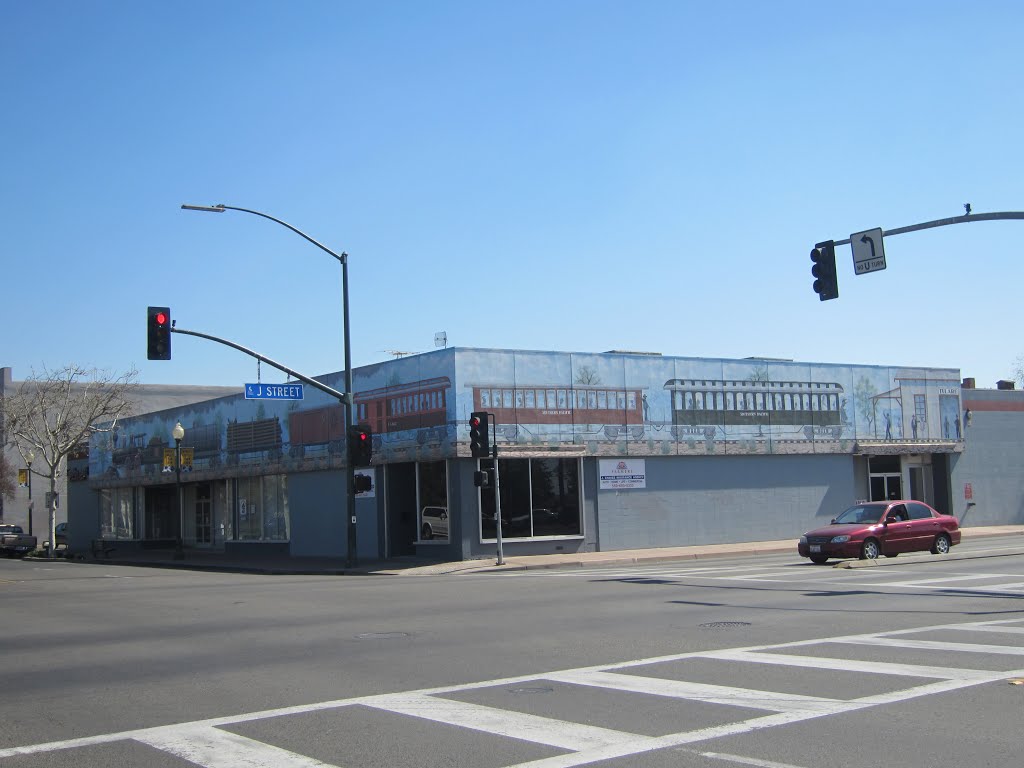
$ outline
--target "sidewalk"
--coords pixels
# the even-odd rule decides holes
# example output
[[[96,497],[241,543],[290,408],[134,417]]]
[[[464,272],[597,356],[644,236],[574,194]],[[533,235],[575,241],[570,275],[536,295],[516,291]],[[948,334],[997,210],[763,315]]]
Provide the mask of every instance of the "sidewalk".
[[[390,575],[405,576],[518,571],[535,569],[592,567],[605,565],[673,562],[721,557],[791,552],[797,560],[796,539],[788,540],[597,552],[518,556],[504,556],[504,565],[498,566],[495,558],[448,562],[425,562],[421,558],[406,557],[385,561],[360,562],[354,568],[345,568],[344,558],[294,558],[282,555],[242,556],[223,553],[186,550],[185,559],[176,561],[173,550],[132,551],[119,556],[115,549],[108,558],[95,559],[89,555],[70,561],[59,558],[52,562],[139,566],[178,569],[285,575]],[[962,529],[963,539],[1016,535],[1024,535],[1024,526],[988,526]],[[897,558],[868,561],[838,561],[835,567],[879,567],[906,563],[908,558],[922,556],[912,554]],[[986,555],[961,554],[955,546],[950,554],[940,560],[965,559]],[[1024,555],[1024,537],[1020,542],[1019,553]],[[43,558],[27,558],[38,561],[51,562]],[[932,558],[927,552],[923,558]]]

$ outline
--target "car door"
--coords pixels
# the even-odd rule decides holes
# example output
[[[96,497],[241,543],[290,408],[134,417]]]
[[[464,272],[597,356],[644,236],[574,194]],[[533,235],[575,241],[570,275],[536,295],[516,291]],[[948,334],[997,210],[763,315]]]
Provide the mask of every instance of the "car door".
[[[884,519],[888,522],[885,526],[883,537],[883,554],[896,554],[911,551],[911,526],[909,513],[904,504],[900,503],[890,506]]]
[[[906,505],[910,518],[910,531],[908,537],[908,551],[921,551],[930,549],[940,529],[940,523],[929,506],[919,503],[909,503]]]

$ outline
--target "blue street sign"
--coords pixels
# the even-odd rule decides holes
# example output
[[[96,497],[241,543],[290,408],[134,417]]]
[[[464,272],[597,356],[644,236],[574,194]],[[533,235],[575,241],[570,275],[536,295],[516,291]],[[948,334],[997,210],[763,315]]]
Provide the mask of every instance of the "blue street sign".
[[[279,384],[245,383],[244,388],[244,399],[303,400],[303,384]]]

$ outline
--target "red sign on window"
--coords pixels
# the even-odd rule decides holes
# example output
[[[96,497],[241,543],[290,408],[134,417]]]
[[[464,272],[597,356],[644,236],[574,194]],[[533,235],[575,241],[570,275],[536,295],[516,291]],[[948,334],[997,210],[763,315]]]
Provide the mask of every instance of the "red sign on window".
[[[973,491],[971,483],[966,483],[964,487],[964,496],[965,500],[973,500]]]

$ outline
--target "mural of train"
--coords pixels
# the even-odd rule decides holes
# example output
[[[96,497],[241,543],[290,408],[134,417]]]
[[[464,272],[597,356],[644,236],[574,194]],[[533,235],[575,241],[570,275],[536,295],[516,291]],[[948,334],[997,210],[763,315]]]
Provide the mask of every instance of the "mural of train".
[[[719,427],[794,427],[806,431],[826,427],[837,436],[845,422],[845,404],[842,385],[832,382],[724,380],[698,379],[669,379],[664,386],[671,396],[672,429],[674,438],[699,426],[707,437],[714,437]]]
[[[602,435],[611,440],[627,437],[637,440],[643,439],[645,431],[645,397],[642,387],[624,388],[580,384],[571,386],[529,386],[473,385],[474,409],[494,414],[495,432],[506,439],[513,440],[518,436],[520,425],[572,425],[578,433]]]
[[[416,440],[419,445],[453,439],[454,435],[454,426],[449,424],[448,410],[451,386],[449,377],[436,377],[402,384],[398,384],[357,392],[354,397],[355,409],[354,419],[357,423],[369,425],[373,436],[375,449],[379,448],[382,436],[411,430],[416,430]]]

